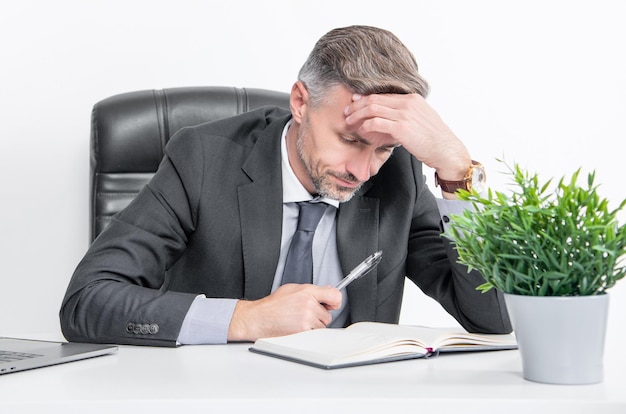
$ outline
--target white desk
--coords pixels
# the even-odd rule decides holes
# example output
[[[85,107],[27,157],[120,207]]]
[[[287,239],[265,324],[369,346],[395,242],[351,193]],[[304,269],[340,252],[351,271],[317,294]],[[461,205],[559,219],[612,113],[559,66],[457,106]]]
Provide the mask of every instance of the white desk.
[[[57,366],[0,376],[0,414],[35,413],[208,413],[230,412],[245,413],[375,413],[410,412],[414,413],[461,414],[502,412],[507,414],[526,413],[626,413],[626,359],[620,349],[622,344],[617,343],[607,346],[605,358],[605,380],[602,384],[577,386],[544,385],[526,381],[521,377],[521,363],[518,351],[446,355],[427,360],[416,360],[327,371],[248,352],[249,343],[218,346],[190,346],[173,349],[133,347],[120,347],[118,354]]]

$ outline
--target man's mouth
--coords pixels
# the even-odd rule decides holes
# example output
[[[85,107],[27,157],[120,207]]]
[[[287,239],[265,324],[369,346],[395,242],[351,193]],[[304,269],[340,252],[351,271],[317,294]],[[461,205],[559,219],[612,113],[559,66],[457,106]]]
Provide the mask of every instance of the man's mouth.
[[[357,188],[361,183],[357,180],[356,180],[351,177],[343,177],[333,174],[332,175],[332,176],[337,182],[339,186],[344,188],[353,189]]]

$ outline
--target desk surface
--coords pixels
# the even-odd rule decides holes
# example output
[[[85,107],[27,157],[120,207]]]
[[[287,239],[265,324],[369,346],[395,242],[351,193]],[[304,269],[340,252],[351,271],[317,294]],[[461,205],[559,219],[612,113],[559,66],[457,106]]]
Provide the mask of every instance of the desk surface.
[[[117,354],[52,367],[0,376],[0,413],[97,413],[124,412],[203,413],[224,410],[282,413],[301,413],[340,412],[377,413],[399,411],[450,413],[489,413],[504,409],[507,414],[555,412],[580,413],[626,413],[626,359],[620,349],[622,344],[616,343],[605,352],[605,378],[602,384],[570,386],[549,385],[530,382],[522,379],[520,358],[518,350],[481,353],[449,354],[426,360],[415,360],[327,371],[248,352],[249,344],[235,344],[215,346],[187,346],[174,349],[122,346]]]

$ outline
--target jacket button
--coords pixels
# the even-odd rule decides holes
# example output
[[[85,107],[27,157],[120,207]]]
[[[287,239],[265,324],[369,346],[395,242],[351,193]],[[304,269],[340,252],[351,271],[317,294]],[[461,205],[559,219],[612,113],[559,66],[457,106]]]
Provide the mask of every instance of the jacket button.
[[[133,333],[134,331],[135,326],[134,323],[130,322],[127,325],[126,329],[128,333]]]
[[[149,333],[153,335],[158,333],[159,331],[159,325],[157,324],[153,324],[149,325]]]

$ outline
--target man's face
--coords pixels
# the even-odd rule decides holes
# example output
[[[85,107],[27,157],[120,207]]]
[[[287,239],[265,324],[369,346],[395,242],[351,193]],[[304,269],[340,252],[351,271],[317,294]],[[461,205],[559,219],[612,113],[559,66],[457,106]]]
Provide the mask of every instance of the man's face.
[[[378,133],[370,133],[365,136],[358,135],[358,127],[348,127],[345,121],[344,109],[352,102],[352,93],[342,85],[332,89],[324,103],[314,108],[307,104],[302,117],[297,134],[297,153],[312,185],[318,194],[346,203],[369,178],[375,175],[390,156],[397,142],[384,134]],[[303,182],[306,188],[308,183]]]

